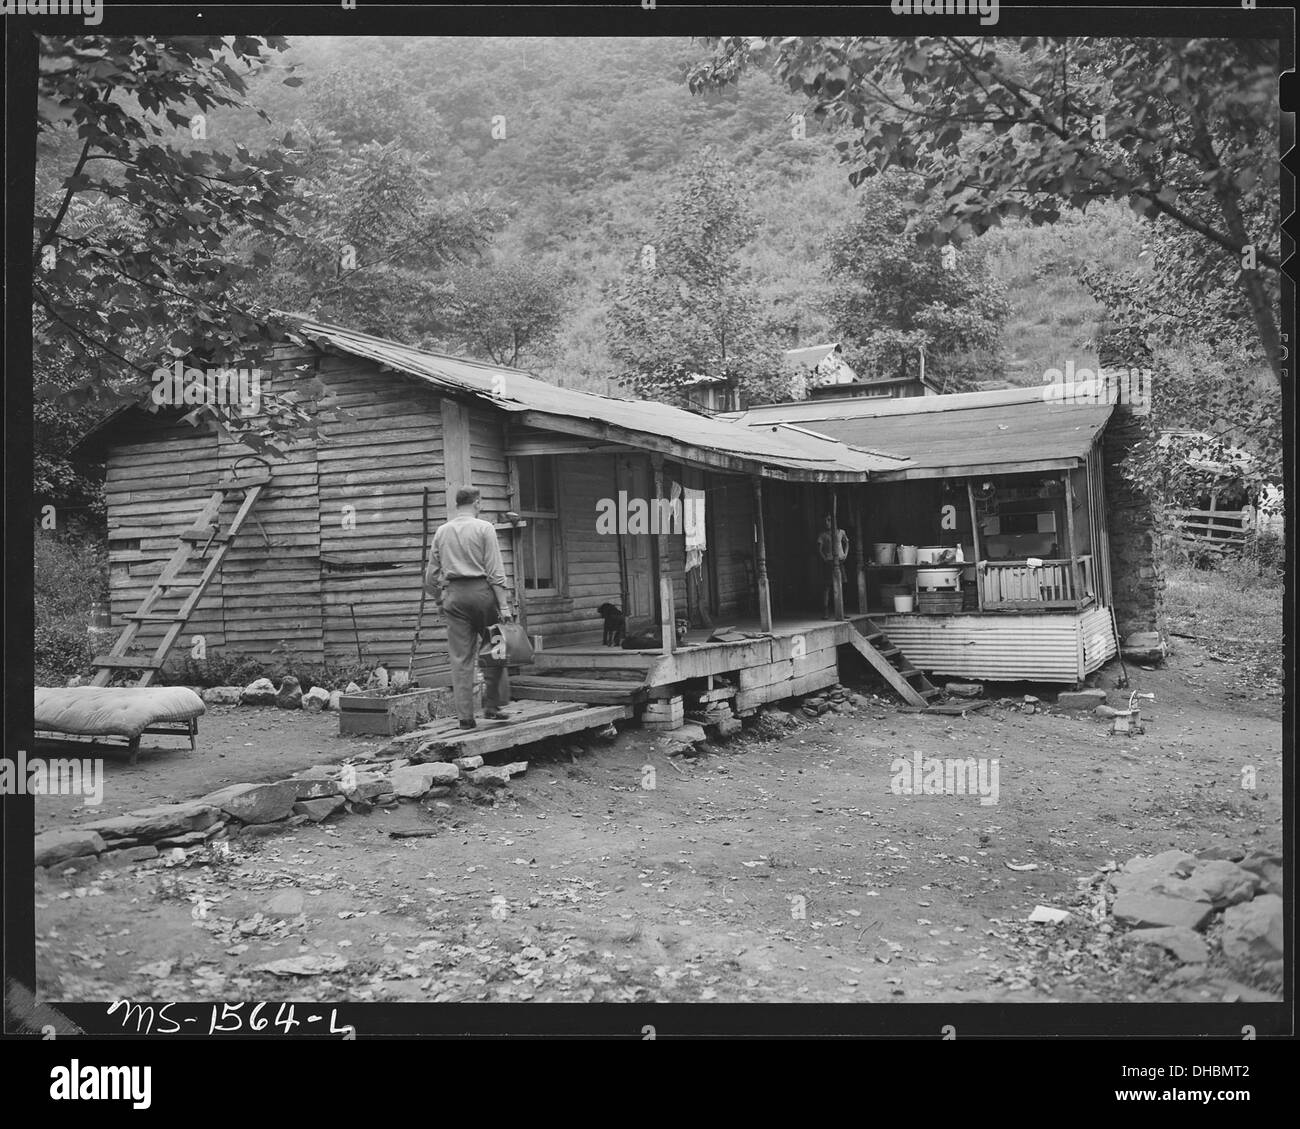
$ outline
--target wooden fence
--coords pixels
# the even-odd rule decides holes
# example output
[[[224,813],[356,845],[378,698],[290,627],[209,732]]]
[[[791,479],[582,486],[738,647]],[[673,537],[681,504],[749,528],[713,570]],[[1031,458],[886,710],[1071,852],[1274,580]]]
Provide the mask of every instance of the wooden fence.
[[[1171,507],[1168,512],[1177,529],[1179,542],[1182,547],[1224,553],[1240,552],[1247,544],[1254,531],[1252,521],[1254,510],[1196,510]]]

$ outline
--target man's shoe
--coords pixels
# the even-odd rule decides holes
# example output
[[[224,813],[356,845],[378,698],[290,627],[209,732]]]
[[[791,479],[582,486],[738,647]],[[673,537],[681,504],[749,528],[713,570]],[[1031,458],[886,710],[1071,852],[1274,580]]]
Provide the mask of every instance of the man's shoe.
[[[471,720],[469,721],[458,721],[458,727],[462,730],[471,730],[476,728],[476,721]]]
[[[514,714],[499,710],[486,710],[483,715],[485,719],[494,721],[509,720]]]

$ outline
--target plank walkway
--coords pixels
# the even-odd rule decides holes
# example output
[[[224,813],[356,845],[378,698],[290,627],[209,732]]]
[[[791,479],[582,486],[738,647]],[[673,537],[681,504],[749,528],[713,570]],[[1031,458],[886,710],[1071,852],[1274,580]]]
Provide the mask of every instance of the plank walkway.
[[[399,754],[427,760],[437,759],[449,753],[458,756],[487,755],[550,738],[607,726],[613,722],[631,717],[633,712],[631,705],[609,705],[586,708],[578,702],[515,701],[507,708],[510,718],[504,721],[490,721],[478,717],[475,730],[460,730],[455,718],[443,718],[394,738],[391,743],[400,750]]]

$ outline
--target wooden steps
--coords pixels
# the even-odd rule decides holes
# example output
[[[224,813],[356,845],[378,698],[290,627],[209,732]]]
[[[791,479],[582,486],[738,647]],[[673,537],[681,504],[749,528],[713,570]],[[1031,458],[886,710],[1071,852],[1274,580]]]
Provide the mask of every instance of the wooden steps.
[[[911,665],[900,649],[892,644],[882,630],[872,620],[864,620],[865,631],[855,624],[848,641],[909,705],[926,708],[941,696],[941,691],[930,683],[923,672]]]
[[[505,708],[513,716],[507,721],[489,721],[480,717],[474,730],[460,730],[456,718],[444,718],[394,738],[392,744],[402,748],[402,754],[418,760],[437,760],[448,754],[459,756],[486,755],[550,738],[607,726],[615,721],[632,717],[631,705],[604,705],[585,708],[579,703],[518,701]]]
[[[634,704],[645,697],[645,688],[640,681],[583,677],[567,677],[560,675],[531,674],[512,677],[510,683],[512,698],[524,700],[579,702],[590,704]]]

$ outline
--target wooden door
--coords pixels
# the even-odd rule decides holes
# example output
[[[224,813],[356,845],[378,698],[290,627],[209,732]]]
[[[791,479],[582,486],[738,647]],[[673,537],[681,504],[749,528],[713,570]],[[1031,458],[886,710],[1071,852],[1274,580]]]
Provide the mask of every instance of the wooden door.
[[[628,534],[620,532],[624,573],[623,586],[627,601],[625,612],[629,620],[638,618],[653,619],[656,613],[655,598],[657,580],[651,555],[650,534]],[[619,489],[627,492],[628,501],[650,498],[652,493],[649,460],[642,456],[619,457],[618,478]]]

